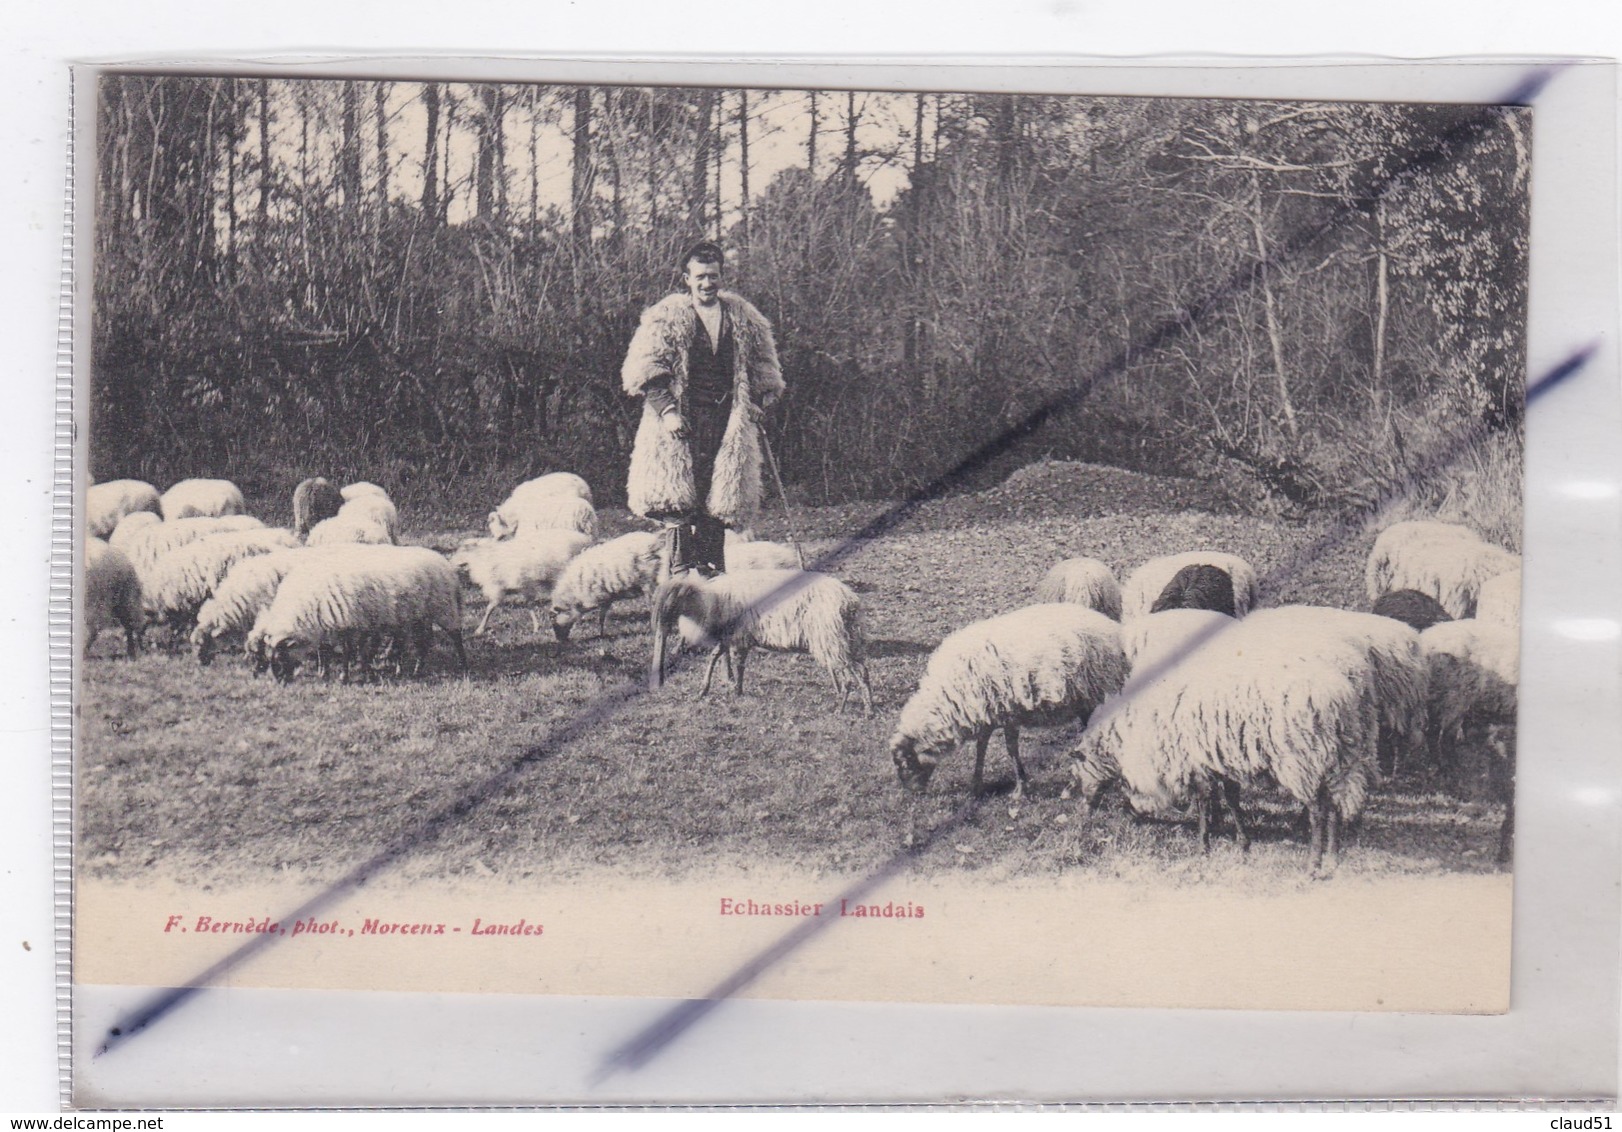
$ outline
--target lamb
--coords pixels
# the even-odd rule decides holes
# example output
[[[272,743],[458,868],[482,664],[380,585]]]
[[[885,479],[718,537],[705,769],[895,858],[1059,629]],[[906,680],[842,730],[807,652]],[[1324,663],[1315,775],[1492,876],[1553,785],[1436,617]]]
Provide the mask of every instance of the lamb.
[[[571,530],[549,530],[541,529],[510,540],[474,539],[463,544],[451,558],[452,566],[481,590],[488,604],[475,630],[475,635],[483,635],[493,610],[510,594],[518,593],[535,601],[552,588],[568,563],[592,542],[590,536]],[[530,612],[534,632],[541,632],[539,619],[532,605]]]
[[[1373,604],[1372,612],[1377,615],[1395,619],[1420,632],[1440,623],[1453,620],[1451,616],[1435,598],[1416,590],[1404,589],[1381,595]]]
[[[608,611],[615,601],[650,591],[657,585],[663,561],[663,533],[634,532],[585,549],[567,563],[558,578],[551,595],[554,633],[560,641],[567,640],[573,625],[593,610],[599,613],[599,637],[605,633]]]
[[[781,543],[769,541],[757,541],[748,533],[728,529],[725,533],[724,555],[726,568],[728,572],[755,570],[780,569],[803,569],[804,563],[800,554],[794,547]]]
[[[186,479],[172,486],[160,499],[160,511],[166,522],[189,518],[243,515],[245,508],[242,493],[232,482],[221,479]]]
[[[518,499],[510,498],[488,516],[488,527],[493,537],[502,540],[542,530],[574,530],[586,535],[589,541],[595,540],[598,527],[596,514],[592,504],[572,494],[527,495]]]
[[[161,507],[159,493],[151,484],[136,480],[125,479],[89,486],[86,498],[86,529],[90,537],[107,539],[126,515],[134,513],[151,513],[161,518]]]
[[[143,586],[146,607],[152,616],[169,624],[176,639],[184,632],[190,632],[198,611],[231,566],[241,559],[300,546],[290,531],[279,529],[256,529],[210,534],[169,552],[159,559],[144,581]]]
[[[1476,617],[1479,621],[1497,624],[1518,633],[1520,622],[1522,578],[1521,571],[1517,569],[1488,580],[1481,585],[1478,595]]]
[[[220,533],[263,529],[263,522],[248,516],[231,516],[220,518],[195,518],[141,525],[125,538],[123,531],[115,531],[116,538],[109,543],[125,553],[141,578],[144,590],[151,588],[155,581],[153,574],[159,560],[169,553],[201,538]]]
[[[1430,521],[1409,521],[1394,525],[1377,536],[1365,569],[1366,586],[1371,601],[1392,590],[1413,589],[1435,598],[1454,619],[1474,617],[1479,588],[1487,580],[1520,568],[1520,556],[1483,541],[1466,527]]]
[[[971,791],[982,794],[984,757],[991,734],[1000,727],[1016,772],[1015,796],[1022,795],[1028,780],[1018,754],[1018,728],[1087,718],[1107,696],[1120,690],[1128,674],[1119,625],[1100,612],[1067,602],[1033,606],[971,624],[949,635],[932,654],[917,692],[907,701],[888,746],[903,788],[923,793],[941,756],[971,737],[977,744]]]
[[[1256,572],[1250,564],[1238,556],[1214,551],[1195,551],[1152,559],[1143,564],[1129,576],[1123,588],[1122,607],[1123,620],[1147,614],[1155,601],[1184,567],[1200,565],[1213,566],[1227,573],[1232,582],[1235,617],[1245,617],[1259,602],[1259,587]]]
[[[111,546],[122,549],[139,531],[163,524],[161,516],[150,511],[136,511],[122,517],[107,540]]]
[[[125,555],[99,538],[87,539],[85,574],[85,614],[86,618],[84,652],[86,657],[101,629],[117,624],[125,630],[127,656],[133,659],[140,651],[145,624],[140,582],[133,566]]]
[[[853,689],[860,689],[868,715],[873,713],[871,686],[865,662],[866,645],[859,598],[847,585],[828,575],[792,569],[734,571],[708,579],[691,572],[662,582],[654,597],[652,619],[655,642],[651,683],[656,688],[664,681],[667,639],[671,631],[680,631],[687,644],[715,648],[700,695],[708,694],[717,662],[725,655],[733,666],[734,692],[742,694],[747,654],[756,646],[807,652],[828,672],[843,709]]]
[[[1197,650],[1147,684],[1134,683],[1097,713],[1072,755],[1085,813],[1111,778],[1120,777],[1132,792],[1158,808],[1179,804],[1192,795],[1200,802],[1202,843],[1217,787],[1234,815],[1241,846],[1247,843],[1238,806],[1237,787],[1266,773],[1307,809],[1310,825],[1309,874],[1320,871],[1326,851],[1332,866],[1337,858],[1340,822],[1357,817],[1376,772],[1380,726],[1409,710],[1423,685],[1413,631],[1389,619],[1310,607],[1290,607],[1258,613],[1200,642]]]
[[[1235,594],[1233,580],[1226,571],[1208,564],[1191,564],[1180,569],[1163,589],[1149,609],[1151,614],[1174,610],[1208,610],[1236,617]]]
[[[396,543],[387,527],[375,519],[359,513],[348,512],[346,503],[344,512],[317,523],[309,532],[305,544],[310,547],[326,547],[359,544],[387,545]]]
[[[1107,565],[1095,559],[1083,557],[1062,560],[1050,569],[1036,589],[1035,599],[1038,604],[1068,602],[1096,610],[1117,621],[1121,619],[1122,601],[1119,583]]]
[[[338,488],[323,477],[304,479],[296,487],[293,498],[294,523],[291,529],[300,538],[307,536],[313,526],[338,514],[345,500]]]
[[[343,661],[342,680],[348,681],[351,660],[364,655],[365,642],[381,632],[415,640],[418,672],[429,647],[433,627],[438,626],[451,637],[462,671],[468,670],[461,629],[461,589],[454,570],[439,554],[421,547],[368,547],[341,554],[325,555],[299,563],[286,574],[272,602],[256,620],[245,647],[250,654],[268,655],[273,674],[281,681],[291,680],[302,654],[336,640],[342,647]]]

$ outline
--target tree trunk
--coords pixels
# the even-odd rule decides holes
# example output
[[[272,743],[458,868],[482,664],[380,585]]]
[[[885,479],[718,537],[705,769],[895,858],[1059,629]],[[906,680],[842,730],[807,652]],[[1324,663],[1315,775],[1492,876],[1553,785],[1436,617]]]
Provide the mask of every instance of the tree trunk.
[[[847,184],[854,183],[856,175],[857,153],[857,132],[858,118],[855,91],[847,92],[846,141],[842,165],[842,174]]]
[[[377,195],[379,209],[386,213],[389,200],[390,163],[388,147],[387,100],[389,83],[380,81],[374,84],[374,105],[377,151]]]
[[[814,90],[810,92],[809,114],[810,118],[807,140],[807,167],[813,184],[815,183],[817,162],[817,144],[819,128],[818,101],[818,92]]]
[[[594,224],[593,205],[595,190],[595,172],[591,142],[592,124],[592,93],[589,87],[581,87],[574,91],[573,102],[571,209],[573,238],[577,249],[585,249],[589,243]]]
[[[423,162],[423,189],[421,199],[421,211],[430,224],[437,224],[440,214],[438,180],[438,142],[440,111],[440,89],[438,84],[430,82],[424,86],[423,99],[426,116],[425,147]]]
[[[1252,194],[1250,216],[1258,265],[1259,289],[1263,299],[1264,319],[1276,381],[1280,412],[1288,439],[1293,449],[1299,441],[1299,432],[1288,382],[1284,356],[1283,337],[1278,317],[1268,245],[1263,227],[1262,200],[1258,176],[1253,172],[1251,176]]]
[[[750,219],[749,150],[749,103],[747,90],[739,90],[738,122],[740,153],[740,217],[741,247],[747,250],[750,240],[749,227]]]
[[[688,192],[688,223],[694,232],[703,233],[708,231],[707,209],[708,193],[708,180],[711,158],[712,122],[717,93],[710,88],[697,93],[694,109],[694,119],[697,125],[696,140]]]
[[[361,202],[361,144],[359,136],[359,99],[358,82],[346,81],[341,84],[341,147],[339,159],[339,187],[343,207],[347,210],[357,209]]]
[[[261,231],[267,226],[273,174],[271,151],[271,119],[269,105],[269,79],[258,79],[259,141],[260,145],[259,190],[257,209]]]

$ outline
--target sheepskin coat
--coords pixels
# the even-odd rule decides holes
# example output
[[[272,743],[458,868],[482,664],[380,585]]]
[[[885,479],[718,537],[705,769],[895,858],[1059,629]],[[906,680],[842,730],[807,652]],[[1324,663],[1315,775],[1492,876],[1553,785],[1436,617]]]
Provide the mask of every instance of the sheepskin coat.
[[[734,292],[719,292],[734,335],[734,380],[732,406],[703,509],[729,526],[747,526],[760,506],[762,493],[762,462],[759,402],[782,393],[784,385],[770,323],[755,307]],[[645,401],[630,463],[627,491],[630,510],[642,517],[689,513],[697,509],[693,462],[689,444],[667,432],[655,407]],[[644,311],[622,367],[623,388],[629,396],[644,395],[649,382],[668,377],[672,394],[685,409],[688,352],[698,323],[690,294],[682,292],[670,295]]]

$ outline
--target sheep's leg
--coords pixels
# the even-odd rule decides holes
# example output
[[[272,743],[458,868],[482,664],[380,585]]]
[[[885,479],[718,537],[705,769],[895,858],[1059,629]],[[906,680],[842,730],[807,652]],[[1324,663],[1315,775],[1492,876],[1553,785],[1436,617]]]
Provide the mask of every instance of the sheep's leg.
[[[1338,864],[1341,817],[1339,808],[1329,799],[1326,806],[1326,823],[1327,858],[1330,871],[1334,871]]]
[[[486,609],[475,630],[475,635],[481,635],[485,633],[488,621],[493,611],[502,601],[503,594],[499,593],[490,599]]]
[[[535,605],[533,603],[529,606],[528,610],[532,625],[532,631],[538,635],[542,632],[540,623]]]
[[[859,675],[861,692],[864,700],[866,716],[870,718],[874,715],[874,708],[869,675],[864,662],[856,670]]]
[[[1025,770],[1019,756],[1018,747],[1018,728],[1011,725],[1004,728],[1006,748],[1015,768],[1016,776],[1016,782],[1013,797],[1017,799],[1022,797],[1028,784]]]
[[[976,759],[971,784],[971,794],[978,799],[983,793],[983,764],[991,733],[989,730],[980,733],[976,739]]]
[[[1215,818],[1215,797],[1208,783],[1202,782],[1196,784],[1196,802],[1198,839],[1201,853],[1208,856],[1210,849],[1210,830]]]
[[[1240,804],[1241,790],[1238,782],[1229,778],[1223,777],[1219,780],[1222,797],[1235,826],[1236,841],[1241,853],[1248,853],[1250,846],[1250,839],[1244,825]]]
[[[1324,791],[1320,790],[1308,807],[1309,824],[1310,828],[1309,839],[1308,875],[1317,875],[1321,867],[1324,850],[1325,831],[1324,826],[1325,813],[1322,804]]]
[[[606,636],[606,624],[611,602],[605,602],[599,609],[599,617],[598,634],[599,638]]]
[[[749,650],[742,647],[736,648],[735,693],[739,695],[743,695],[743,689],[745,666]]]
[[[706,696],[710,691],[714,675],[718,662],[727,651],[726,644],[718,644],[708,665],[704,682],[699,694],[700,698]],[[730,657],[728,663],[729,675],[731,670]]]

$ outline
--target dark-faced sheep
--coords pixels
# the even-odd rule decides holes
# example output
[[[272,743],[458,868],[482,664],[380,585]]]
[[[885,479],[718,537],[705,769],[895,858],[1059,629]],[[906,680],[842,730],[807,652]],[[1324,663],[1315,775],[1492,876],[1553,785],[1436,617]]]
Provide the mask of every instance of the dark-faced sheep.
[[[1406,589],[1381,595],[1374,603],[1372,609],[1373,614],[1397,620],[1420,632],[1436,624],[1454,619],[1435,598],[1416,590]]]
[[[315,525],[338,514],[344,500],[338,487],[321,476],[302,480],[295,489],[293,497],[294,522],[291,530],[300,538],[306,537]]]
[[[1209,564],[1191,564],[1180,569],[1165,586],[1150,607],[1151,614],[1174,610],[1205,610],[1224,614],[1231,617],[1236,616],[1235,596],[1233,580],[1225,570]]]
[[[1214,567],[1226,573],[1232,584],[1235,617],[1244,617],[1259,603],[1259,585],[1255,569],[1245,560],[1235,555],[1214,551],[1194,551],[1152,559],[1143,564],[1129,576],[1123,587],[1122,600],[1123,620],[1148,614],[1155,601],[1184,567],[1202,565]]]

